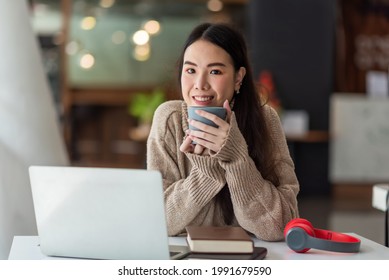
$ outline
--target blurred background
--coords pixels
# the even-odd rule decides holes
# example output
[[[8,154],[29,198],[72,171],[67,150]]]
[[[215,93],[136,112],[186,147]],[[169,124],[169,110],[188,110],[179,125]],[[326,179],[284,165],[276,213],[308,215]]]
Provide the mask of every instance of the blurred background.
[[[317,227],[346,232],[354,232],[379,243],[384,244],[384,214],[371,207],[372,187],[375,183],[389,182],[389,133],[388,76],[389,54],[389,2],[384,0],[272,0],[143,0],[28,0],[29,19],[38,48],[55,114],[51,116],[58,124],[61,139],[68,159],[59,162],[76,166],[88,166],[130,168],[145,168],[146,141],[153,112],[160,103],[166,100],[182,98],[177,90],[175,64],[183,43],[191,29],[201,22],[229,22],[237,26],[247,39],[250,57],[257,82],[266,88],[265,94],[268,101],[278,112],[282,120],[302,191],[299,195],[301,216],[309,219]],[[14,34],[21,32],[15,27]]]

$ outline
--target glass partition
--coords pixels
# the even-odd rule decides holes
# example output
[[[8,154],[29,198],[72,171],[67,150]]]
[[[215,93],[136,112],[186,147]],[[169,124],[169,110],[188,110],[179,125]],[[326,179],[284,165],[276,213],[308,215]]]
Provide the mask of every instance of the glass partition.
[[[68,56],[69,84],[78,88],[87,87],[109,87],[113,86],[136,87],[164,84],[172,79],[176,60],[186,36],[194,26],[203,21],[230,20],[223,10],[223,3],[219,1],[143,1],[107,0],[95,1],[75,0],[73,4],[66,50]],[[220,3],[219,7],[209,7],[208,3]]]

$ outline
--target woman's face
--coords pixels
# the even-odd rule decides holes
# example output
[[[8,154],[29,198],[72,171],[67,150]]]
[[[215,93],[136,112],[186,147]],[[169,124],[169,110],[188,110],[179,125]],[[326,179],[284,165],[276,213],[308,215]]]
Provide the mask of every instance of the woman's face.
[[[226,51],[219,47],[205,40],[198,40],[189,46],[184,53],[183,66],[181,76],[181,84],[183,97],[188,106],[222,106],[224,102],[227,98],[230,102],[235,91],[238,90],[245,73],[245,68],[241,67],[239,71],[235,72],[232,59]]]

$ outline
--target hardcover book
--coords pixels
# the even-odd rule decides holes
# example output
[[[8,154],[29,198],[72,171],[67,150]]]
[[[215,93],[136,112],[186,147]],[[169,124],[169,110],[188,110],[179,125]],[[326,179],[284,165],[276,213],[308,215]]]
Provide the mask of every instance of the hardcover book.
[[[222,253],[249,254],[253,253],[254,247],[253,241],[247,232],[242,227],[225,227],[203,226],[186,226],[187,236],[187,242],[192,252],[197,253]]]

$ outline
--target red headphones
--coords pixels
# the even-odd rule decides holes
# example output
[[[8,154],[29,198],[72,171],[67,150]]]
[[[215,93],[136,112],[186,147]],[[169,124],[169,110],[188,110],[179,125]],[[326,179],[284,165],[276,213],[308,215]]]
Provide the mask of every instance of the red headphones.
[[[307,219],[297,218],[292,220],[285,226],[284,233],[285,240],[288,246],[293,250],[299,253],[304,253],[313,248],[323,250],[339,252],[345,252],[350,253],[359,251],[361,241],[357,238],[349,235],[331,231],[313,228],[312,224]]]

